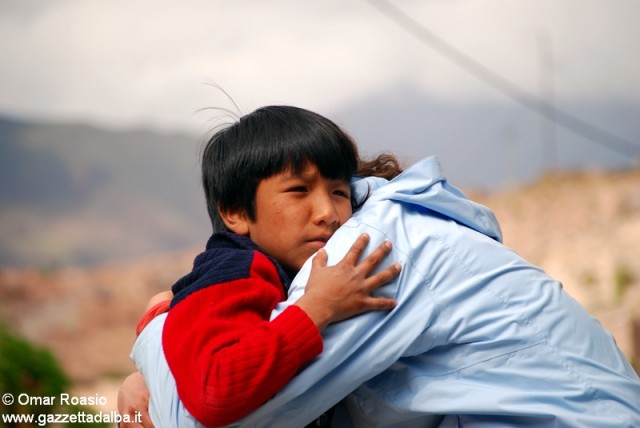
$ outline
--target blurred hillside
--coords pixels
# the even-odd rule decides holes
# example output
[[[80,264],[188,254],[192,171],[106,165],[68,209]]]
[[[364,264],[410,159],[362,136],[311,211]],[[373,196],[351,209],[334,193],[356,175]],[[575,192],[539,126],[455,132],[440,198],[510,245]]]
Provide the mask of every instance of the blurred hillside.
[[[0,265],[49,267],[101,263],[189,248],[208,234],[208,222],[199,184],[198,142],[193,136],[161,134],[147,131],[109,131],[84,125],[30,123],[0,117],[0,259]]]
[[[548,175],[531,185],[490,194],[469,195],[494,209],[503,227],[505,243],[564,283],[566,290],[577,299],[613,333],[625,354],[637,363],[640,356],[640,266],[638,256],[640,249],[640,169],[615,172],[589,172]],[[172,253],[129,263],[117,263],[87,268],[72,267],[44,270],[5,268],[0,271],[0,316],[11,330],[24,334],[27,338],[52,349],[74,381],[85,388],[98,388],[93,383],[110,378],[116,383],[134,367],[127,357],[134,338],[134,327],[149,297],[157,292],[168,289],[190,266],[197,249],[186,252]]]
[[[607,133],[629,141],[627,156],[614,150],[616,137],[587,132],[580,133],[571,131],[561,126],[553,126],[524,107],[505,102],[491,102],[463,103],[442,100],[417,87],[401,85],[390,90],[370,93],[346,106],[337,116],[343,120],[339,124],[344,126],[357,141],[362,153],[368,154],[391,150],[408,164],[435,153],[441,162],[446,175],[456,186],[488,190],[502,189],[506,183],[514,185],[533,181],[550,169],[567,170],[581,170],[588,167],[598,167],[605,170],[635,167],[640,155],[640,105],[636,103],[591,101],[558,105],[563,110]]]

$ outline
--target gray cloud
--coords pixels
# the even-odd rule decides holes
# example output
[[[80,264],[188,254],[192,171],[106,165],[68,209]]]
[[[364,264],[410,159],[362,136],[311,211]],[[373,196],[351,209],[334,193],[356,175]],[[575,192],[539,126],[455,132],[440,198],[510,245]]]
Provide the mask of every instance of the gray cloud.
[[[0,112],[66,119],[83,119],[127,126],[139,123],[172,128],[195,129],[202,126],[202,118],[192,113],[203,107],[228,103],[220,94],[203,83],[212,80],[228,90],[245,111],[267,103],[297,104],[327,113],[383,88],[415,86],[434,97],[465,102],[501,97],[495,90],[417,41],[365,2],[330,0],[319,2],[279,1],[269,2],[134,0],[64,0],[44,2],[0,0],[0,46],[4,59],[0,74]],[[619,99],[640,104],[640,3],[634,0],[573,0],[409,1],[393,2],[421,23],[480,62],[532,93],[540,92],[539,35],[547,35],[553,56],[553,80],[558,103],[579,100]]]

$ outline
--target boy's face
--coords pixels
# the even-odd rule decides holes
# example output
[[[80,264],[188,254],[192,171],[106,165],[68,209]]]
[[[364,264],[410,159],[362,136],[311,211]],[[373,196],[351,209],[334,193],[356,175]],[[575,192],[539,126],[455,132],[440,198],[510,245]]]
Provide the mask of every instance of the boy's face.
[[[333,234],[352,214],[350,184],[341,180],[333,180],[323,177],[314,164],[308,163],[300,174],[294,174],[290,169],[263,180],[258,184],[255,200],[255,221],[245,218],[246,234],[269,255],[277,260],[288,270],[298,271],[306,260],[324,245]]]

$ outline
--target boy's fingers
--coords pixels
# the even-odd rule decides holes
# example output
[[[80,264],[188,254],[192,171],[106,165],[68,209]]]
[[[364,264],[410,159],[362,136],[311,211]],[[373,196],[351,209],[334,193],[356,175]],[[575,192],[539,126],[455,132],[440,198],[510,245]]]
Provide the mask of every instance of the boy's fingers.
[[[394,299],[386,298],[379,298],[371,297],[365,302],[370,310],[385,310],[394,309],[398,302]]]
[[[323,249],[320,249],[313,258],[312,263],[312,267],[322,267],[326,266],[328,258],[327,252]]]
[[[358,267],[362,267],[364,270],[364,274],[367,275],[377,267],[384,258],[388,255],[392,248],[392,245],[390,241],[385,241],[381,244],[358,265]]]
[[[382,271],[378,273],[367,278],[367,285],[372,292],[376,288],[380,287],[381,285],[385,284],[395,277],[401,272],[402,268],[399,263],[395,263]]]
[[[355,266],[361,255],[366,247],[369,240],[369,235],[365,233],[360,235],[353,244],[347,253],[342,260],[342,263],[348,263]]]

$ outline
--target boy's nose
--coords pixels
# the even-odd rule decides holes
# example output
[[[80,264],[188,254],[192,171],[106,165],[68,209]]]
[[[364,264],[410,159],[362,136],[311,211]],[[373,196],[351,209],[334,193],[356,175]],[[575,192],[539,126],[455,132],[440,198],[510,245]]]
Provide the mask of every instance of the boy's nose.
[[[314,207],[314,219],[315,223],[319,224],[323,223],[331,225],[335,223],[339,220],[337,211],[334,203],[330,195],[319,195],[315,202]]]

